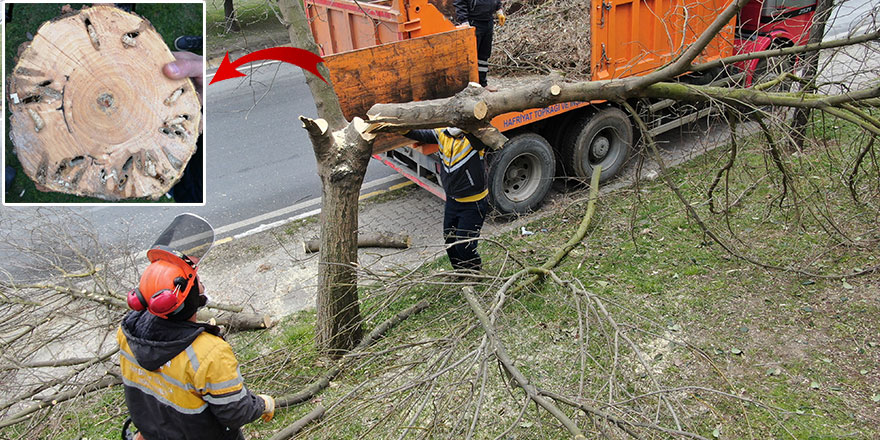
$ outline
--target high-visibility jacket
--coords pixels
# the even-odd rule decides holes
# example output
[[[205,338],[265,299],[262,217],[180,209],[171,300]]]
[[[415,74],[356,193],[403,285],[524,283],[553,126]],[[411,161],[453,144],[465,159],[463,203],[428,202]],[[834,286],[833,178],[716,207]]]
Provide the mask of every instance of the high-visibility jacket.
[[[488,171],[485,161],[486,146],[475,137],[466,134],[459,137],[455,137],[448,134],[444,128],[412,130],[407,132],[405,136],[423,143],[438,144],[441,160],[440,177],[446,196],[461,202],[472,202],[481,200],[488,195]]]
[[[245,388],[232,347],[219,336],[219,328],[210,325],[162,319],[145,311],[127,313],[117,333],[126,403],[133,423],[146,440],[221,439],[244,439],[239,427],[258,418],[264,410],[265,402]]]

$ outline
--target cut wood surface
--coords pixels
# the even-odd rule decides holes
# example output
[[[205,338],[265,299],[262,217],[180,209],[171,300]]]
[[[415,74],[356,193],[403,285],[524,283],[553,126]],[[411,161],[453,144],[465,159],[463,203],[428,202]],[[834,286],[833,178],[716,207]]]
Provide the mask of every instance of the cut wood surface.
[[[95,6],[59,17],[42,25],[8,77],[7,100],[11,111],[10,136],[25,173],[43,189],[112,200],[137,197],[157,198],[166,193],[178,180],[195,149],[198,136],[201,107],[195,88],[190,80],[171,80],[163,74],[162,67],[175,59],[160,36],[146,19],[111,6]]]

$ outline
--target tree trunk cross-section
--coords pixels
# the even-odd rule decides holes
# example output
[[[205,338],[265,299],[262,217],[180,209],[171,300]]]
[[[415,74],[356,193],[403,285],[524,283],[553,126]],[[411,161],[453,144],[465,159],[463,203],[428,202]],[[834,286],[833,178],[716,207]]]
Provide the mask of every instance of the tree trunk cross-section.
[[[162,67],[175,59],[158,33],[146,19],[110,6],[96,6],[63,16],[43,24],[9,76],[7,97],[12,115],[10,137],[26,174],[40,186],[52,191],[91,196],[111,200],[136,197],[157,198],[166,193],[178,180],[196,148],[202,108],[191,80],[173,80],[163,76]]]

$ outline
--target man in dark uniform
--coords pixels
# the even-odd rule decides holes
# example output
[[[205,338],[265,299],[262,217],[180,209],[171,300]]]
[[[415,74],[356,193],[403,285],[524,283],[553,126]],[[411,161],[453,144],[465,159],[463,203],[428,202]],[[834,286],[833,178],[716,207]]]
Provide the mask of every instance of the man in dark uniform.
[[[454,4],[456,15],[456,24],[468,23],[475,28],[477,47],[479,81],[481,86],[487,87],[488,61],[491,55],[493,34],[493,17],[497,17],[500,26],[504,25],[506,18],[502,9],[501,0],[455,0]]]
[[[477,242],[488,208],[488,172],[485,158],[486,146],[477,138],[466,134],[460,129],[454,127],[425,130],[411,130],[405,136],[423,143],[438,144],[441,158],[441,180],[446,196],[443,227],[447,253],[453,268],[457,270],[480,271],[482,262],[477,250]]]

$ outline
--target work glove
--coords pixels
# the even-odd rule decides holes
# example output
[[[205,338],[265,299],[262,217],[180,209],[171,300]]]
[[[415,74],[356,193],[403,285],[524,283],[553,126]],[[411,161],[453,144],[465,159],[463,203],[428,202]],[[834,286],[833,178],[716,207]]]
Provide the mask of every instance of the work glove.
[[[268,395],[261,394],[257,396],[262,398],[265,404],[263,412],[261,418],[264,422],[270,422],[274,416],[275,408],[275,401],[273,397]]]
[[[495,16],[497,19],[499,27],[500,26],[504,26],[506,22],[506,16],[503,11],[503,10],[500,9],[496,11]]]

